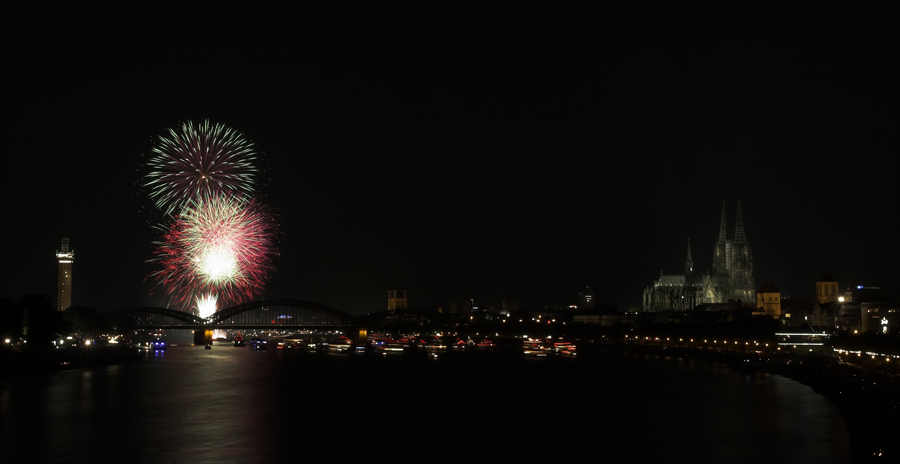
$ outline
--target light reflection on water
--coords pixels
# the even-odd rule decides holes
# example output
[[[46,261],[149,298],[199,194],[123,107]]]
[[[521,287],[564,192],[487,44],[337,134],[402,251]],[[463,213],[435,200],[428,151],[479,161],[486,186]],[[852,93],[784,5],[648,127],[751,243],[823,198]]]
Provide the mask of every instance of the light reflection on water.
[[[12,380],[2,391],[2,432],[0,454],[37,462],[71,462],[99,456],[123,457],[128,462],[220,462],[224,459],[253,462],[279,462],[293,458],[390,459],[421,454],[443,461],[467,462],[487,460],[533,462],[604,454],[642,459],[689,459],[695,462],[849,462],[849,438],[844,421],[829,401],[801,384],[779,376],[747,376],[735,370],[690,360],[637,356],[587,366],[570,362],[528,362],[505,364],[464,359],[434,363],[413,361],[400,357],[376,358],[256,351],[224,345],[205,351],[202,346],[173,346],[162,356],[148,355],[145,361]]]

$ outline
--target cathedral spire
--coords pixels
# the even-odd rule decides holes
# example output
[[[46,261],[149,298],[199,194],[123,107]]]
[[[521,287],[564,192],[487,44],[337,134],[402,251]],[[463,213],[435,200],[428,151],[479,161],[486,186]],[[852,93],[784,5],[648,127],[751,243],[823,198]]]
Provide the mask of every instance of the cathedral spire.
[[[688,275],[692,274],[693,264],[691,253],[690,242],[690,238],[688,238],[687,259],[686,257],[685,267],[685,271]]]
[[[736,227],[734,241],[737,242],[746,242],[746,237],[743,222],[741,208],[741,203],[739,199],[738,201],[737,218],[736,223]]]
[[[725,200],[722,203],[722,213],[721,218],[719,235],[718,242],[723,243],[727,240],[726,229],[726,209]]]

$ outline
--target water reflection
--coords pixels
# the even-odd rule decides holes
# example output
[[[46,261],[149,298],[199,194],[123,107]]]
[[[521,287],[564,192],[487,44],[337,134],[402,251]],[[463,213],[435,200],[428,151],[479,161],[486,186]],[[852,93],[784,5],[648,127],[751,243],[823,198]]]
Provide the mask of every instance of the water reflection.
[[[0,455],[29,457],[25,461],[68,462],[103,453],[136,462],[219,462],[223,460],[280,462],[289,458],[390,459],[422,453],[461,462],[484,460],[533,462],[604,455],[650,460],[673,459],[701,462],[849,462],[848,431],[839,413],[827,400],[801,384],[779,376],[749,376],[723,366],[666,357],[633,357],[587,366],[575,362],[499,363],[461,359],[435,362],[412,362],[401,357],[373,358],[259,351],[218,345],[210,351],[201,346],[180,346],[146,356],[145,361],[100,368],[68,371],[46,376],[16,378],[2,389],[3,434],[0,440]]]

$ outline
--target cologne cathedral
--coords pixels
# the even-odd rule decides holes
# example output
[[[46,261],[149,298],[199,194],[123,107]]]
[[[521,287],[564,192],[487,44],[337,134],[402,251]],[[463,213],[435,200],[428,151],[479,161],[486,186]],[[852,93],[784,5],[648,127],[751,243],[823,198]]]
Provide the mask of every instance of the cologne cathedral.
[[[745,234],[740,202],[738,202],[736,225],[733,238],[727,238],[726,219],[726,209],[723,201],[721,220],[718,239],[714,248],[712,270],[705,273],[694,273],[694,264],[692,259],[689,239],[684,274],[661,274],[658,280],[644,290],[642,309],[646,311],[689,310],[699,305],[704,305],[739,301],[746,305],[755,305],[756,301],[751,250]]]

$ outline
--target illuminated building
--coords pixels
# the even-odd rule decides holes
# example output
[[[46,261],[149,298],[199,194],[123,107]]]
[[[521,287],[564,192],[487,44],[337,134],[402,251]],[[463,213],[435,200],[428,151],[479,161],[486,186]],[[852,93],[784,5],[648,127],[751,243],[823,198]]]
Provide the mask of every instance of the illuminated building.
[[[821,304],[837,301],[839,292],[838,291],[838,285],[835,279],[831,276],[830,272],[826,270],[821,279],[816,284],[816,293],[818,302]]]
[[[68,238],[62,238],[61,249],[57,251],[56,256],[58,263],[58,280],[57,303],[57,310],[62,311],[71,306],[72,278],[72,266],[74,259],[74,251],[69,250]]]
[[[388,311],[399,310],[407,310],[407,290],[388,290]]]
[[[578,309],[595,309],[594,292],[592,286],[589,284],[581,284],[578,294]]]
[[[646,311],[686,310],[702,304],[715,304],[739,301],[747,305],[753,305],[756,298],[756,293],[753,276],[753,267],[752,256],[744,227],[740,202],[738,202],[737,217],[734,235],[732,239],[727,238],[726,218],[726,209],[723,201],[719,236],[714,248],[712,269],[704,274],[694,272],[694,263],[691,255],[690,240],[688,243],[684,274],[666,274],[661,272],[659,279],[644,290],[642,309]]]
[[[838,307],[835,323],[836,330],[854,334],[859,334],[869,332],[879,332],[884,333],[892,331],[900,326],[900,305],[893,298],[883,295],[879,286],[850,285],[845,291],[843,297],[839,298],[837,303],[831,303]],[[827,303],[820,306],[828,306]]]
[[[900,325],[900,304],[892,297],[883,295],[880,287],[860,285],[856,287],[856,291],[860,305],[861,332],[878,332],[885,333],[896,330]]]
[[[737,215],[734,239],[726,239],[726,224],[725,205],[723,201],[719,237],[714,250],[713,272],[717,278],[716,284],[720,289],[720,294],[727,300],[741,301],[750,304],[755,300],[755,287],[752,273],[753,269],[752,257],[744,228],[740,201],[738,201]]]
[[[765,315],[771,316],[777,319],[781,314],[781,293],[773,282],[768,284],[764,284],[757,294],[757,308],[762,310]]]
[[[900,324],[900,306],[894,300],[887,300],[882,301],[861,303],[861,308],[862,328],[863,332],[867,332],[871,331],[885,333],[895,330]]]
[[[793,326],[798,326],[807,323],[818,330],[832,330],[854,334],[869,332],[886,332],[892,330],[900,320],[897,316],[900,310],[892,298],[883,296],[880,287],[866,286],[851,286],[841,293],[837,282],[827,270],[820,280],[816,282],[816,299],[806,301],[805,305],[793,304],[789,310],[786,304],[782,305],[783,315],[789,317],[789,312],[794,318]],[[785,299],[785,303],[793,301]]]

